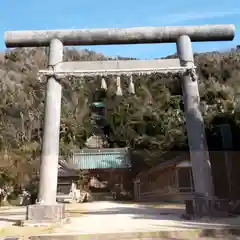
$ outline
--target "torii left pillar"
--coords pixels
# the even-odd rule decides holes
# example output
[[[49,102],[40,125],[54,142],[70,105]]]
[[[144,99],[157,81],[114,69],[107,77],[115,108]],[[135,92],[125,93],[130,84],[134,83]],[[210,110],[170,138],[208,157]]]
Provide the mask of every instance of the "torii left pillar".
[[[61,103],[62,89],[61,85],[53,75],[47,79],[45,102],[44,130],[41,156],[40,177],[39,190],[37,204],[28,206],[27,211],[27,220],[57,221],[65,218],[64,214],[65,210],[64,208],[64,204],[58,204],[56,201],[57,190],[58,170],[59,148],[60,119],[61,111]],[[54,66],[59,63],[63,61],[63,45],[61,41],[57,39],[53,39],[50,43],[49,60],[49,70],[53,70]]]

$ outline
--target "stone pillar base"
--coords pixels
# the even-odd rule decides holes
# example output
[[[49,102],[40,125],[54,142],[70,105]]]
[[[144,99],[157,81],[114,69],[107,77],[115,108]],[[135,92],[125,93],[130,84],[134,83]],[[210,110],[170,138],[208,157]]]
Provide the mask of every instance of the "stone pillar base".
[[[47,205],[39,204],[36,204],[32,205],[28,205],[27,208],[26,220],[41,221],[60,221],[64,219],[65,219],[65,205],[63,204]]]

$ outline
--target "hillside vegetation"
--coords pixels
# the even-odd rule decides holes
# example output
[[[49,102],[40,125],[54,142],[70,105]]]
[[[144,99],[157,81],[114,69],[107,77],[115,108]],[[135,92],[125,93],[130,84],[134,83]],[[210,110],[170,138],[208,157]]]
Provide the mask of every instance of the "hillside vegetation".
[[[42,130],[45,87],[45,81],[38,80],[36,76],[38,69],[45,69],[47,65],[48,48],[17,49],[0,55],[0,96],[0,169],[1,173],[0,184],[7,179],[12,179],[17,183],[28,182],[33,171],[38,171],[40,149],[42,138]],[[136,95],[129,95],[125,85],[127,78],[123,79],[123,87],[124,97],[115,96],[116,87],[111,78],[106,79],[109,86],[105,100],[107,125],[105,130],[107,139],[111,147],[130,147],[136,154],[140,153],[148,164],[154,164],[155,159],[160,153],[172,150],[187,149],[187,143],[184,125],[185,121],[182,109],[179,76],[170,74],[159,74],[152,76],[134,78],[136,89]],[[201,97],[201,106],[208,131],[209,141],[214,133],[211,129],[213,123],[221,121],[231,122],[237,130],[240,118],[238,101],[240,92],[239,76],[240,72],[240,52],[237,48],[225,53],[213,52],[195,55],[195,61],[198,68],[199,80],[199,86]],[[82,79],[64,80],[63,85],[63,91],[61,125],[60,148],[62,156],[70,153],[72,149],[83,148],[86,140],[91,134],[92,128],[89,118],[91,102],[96,99],[96,91],[100,86],[100,79],[88,78]],[[66,61],[87,60],[95,60],[112,59],[100,54],[86,50],[79,51],[72,49],[66,49],[64,55]]]

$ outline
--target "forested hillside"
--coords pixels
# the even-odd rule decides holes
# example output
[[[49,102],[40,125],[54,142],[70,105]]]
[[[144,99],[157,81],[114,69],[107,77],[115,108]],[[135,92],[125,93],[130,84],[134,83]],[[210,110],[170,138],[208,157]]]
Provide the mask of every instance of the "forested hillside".
[[[173,149],[187,149],[187,143],[184,126],[184,118],[180,96],[181,90],[178,75],[166,74],[158,74],[153,76],[144,77],[140,76],[134,78],[136,89],[136,95],[127,94],[127,88],[123,85],[124,96],[115,96],[116,87],[111,78],[106,79],[109,86],[105,100],[106,106],[106,119],[108,124],[105,129],[110,147],[130,147],[136,154],[141,153],[147,163],[154,164],[155,157],[161,153]],[[43,118],[45,81],[36,78],[37,70],[46,68],[48,49],[43,47],[36,49],[18,49],[0,55],[0,75],[1,79],[0,86],[0,147],[1,153],[0,158],[1,182],[5,177],[10,177],[19,183],[28,181],[39,164],[39,156],[42,137],[42,126]],[[240,118],[238,101],[240,92],[240,52],[237,48],[225,53],[213,52],[202,54],[194,54],[199,76],[199,87],[201,95],[201,106],[208,131],[209,141],[214,133],[211,129],[213,123],[217,121],[232,121],[236,134]],[[66,156],[72,149],[83,148],[86,140],[91,134],[92,127],[89,120],[90,112],[90,106],[94,98],[96,90],[100,87],[100,79],[86,78],[82,79],[64,80],[63,85],[63,91],[60,144],[61,154]],[[65,60],[71,61],[82,60],[101,60],[109,58],[91,51],[84,50],[65,49]],[[123,83],[128,79],[123,78]]]

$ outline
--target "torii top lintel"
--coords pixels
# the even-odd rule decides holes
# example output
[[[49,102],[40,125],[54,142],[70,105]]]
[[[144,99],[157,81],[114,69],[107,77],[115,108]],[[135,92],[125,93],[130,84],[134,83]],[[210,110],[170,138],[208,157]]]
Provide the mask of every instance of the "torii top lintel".
[[[212,41],[230,41],[234,39],[235,31],[235,26],[231,24],[225,25],[213,25],[191,26],[178,26],[156,27],[138,27],[132,28],[88,29],[53,30],[11,31],[5,33],[5,39],[6,47],[28,47],[49,46],[51,40],[56,38],[62,41],[65,46],[82,45],[102,45],[125,44],[161,43],[174,43],[182,35],[188,35],[193,42]]]

